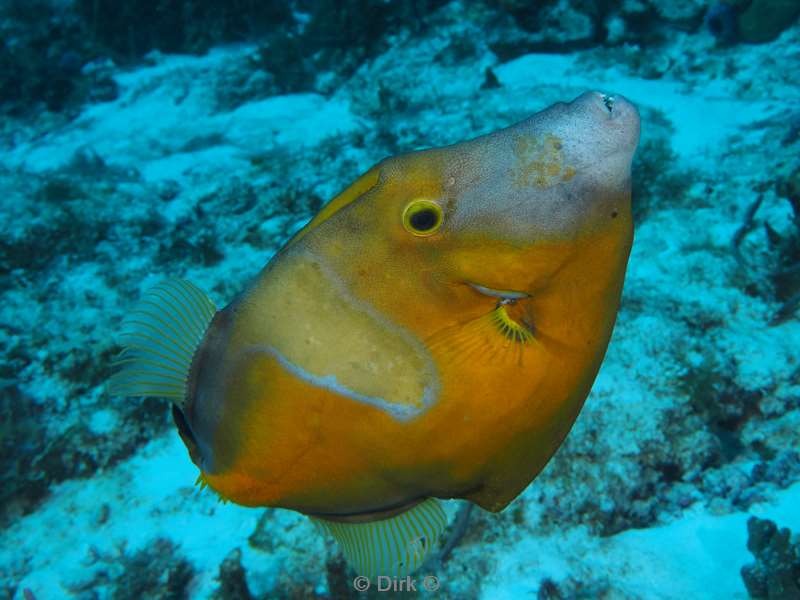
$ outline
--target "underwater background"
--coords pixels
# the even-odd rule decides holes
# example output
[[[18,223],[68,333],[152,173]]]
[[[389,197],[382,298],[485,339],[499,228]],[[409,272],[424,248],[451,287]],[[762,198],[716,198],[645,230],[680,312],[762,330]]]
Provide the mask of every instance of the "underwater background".
[[[194,486],[197,474],[172,423],[167,401],[111,398],[106,387],[123,317],[142,292],[172,275],[192,279],[219,303],[227,303],[322,205],[384,156],[461,141],[514,123],[545,107],[592,89],[624,94],[641,110],[642,139],[633,164],[635,238],[617,325],[603,366],[576,425],[545,471],[503,512],[495,515],[448,501],[447,550],[419,572],[436,576],[438,590],[418,595],[448,598],[800,598],[800,26],[797,0],[661,1],[509,0],[210,2],[203,0],[0,0],[0,535],[0,599],[211,598],[221,599],[393,597],[391,592],[358,593],[337,545],[297,512],[226,505]]]

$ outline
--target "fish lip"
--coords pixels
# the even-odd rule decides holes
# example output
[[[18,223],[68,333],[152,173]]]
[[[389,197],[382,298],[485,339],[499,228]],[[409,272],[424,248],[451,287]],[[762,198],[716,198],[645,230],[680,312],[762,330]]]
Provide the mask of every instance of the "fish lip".
[[[615,100],[615,96],[612,94],[602,94],[602,100],[606,108],[610,114],[613,114],[613,109]]]
[[[576,99],[577,102],[585,102],[592,106],[595,111],[603,118],[608,119],[624,119],[629,121],[638,120],[638,111],[633,103],[632,103],[623,95],[616,93],[600,91],[592,91],[584,94]]]
[[[585,92],[568,104],[569,110],[565,112],[565,119],[572,122],[566,129],[573,130],[576,141],[578,154],[587,159],[590,167],[594,161],[589,158],[594,155],[598,162],[606,162],[613,158],[624,160],[632,159],[640,138],[641,121],[638,109],[630,100],[623,95],[615,92],[594,90]],[[591,151],[587,151],[587,144],[591,146]]]
[[[483,295],[494,298],[505,300],[518,300],[530,297],[530,293],[512,290],[499,290],[469,281],[464,282],[473,289]]]

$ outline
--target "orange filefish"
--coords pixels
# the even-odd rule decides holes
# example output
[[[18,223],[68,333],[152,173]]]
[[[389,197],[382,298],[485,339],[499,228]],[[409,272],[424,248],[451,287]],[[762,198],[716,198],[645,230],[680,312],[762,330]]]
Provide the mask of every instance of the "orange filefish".
[[[590,91],[569,103],[558,103],[511,127],[451,146],[414,152],[382,160],[332,200],[274,256],[242,293],[220,311],[197,286],[182,280],[168,280],[147,293],[125,322],[125,346],[112,381],[115,394],[170,398],[177,427],[203,482],[227,500],[247,506],[281,507],[305,513],[337,538],[348,561],[360,575],[407,575],[423,562],[447,523],[439,499],[463,498],[491,511],[501,511],[535,478],[565,438],[586,399],[606,351],[619,305],[632,238],[630,166],[640,133],[637,109],[624,98]]]

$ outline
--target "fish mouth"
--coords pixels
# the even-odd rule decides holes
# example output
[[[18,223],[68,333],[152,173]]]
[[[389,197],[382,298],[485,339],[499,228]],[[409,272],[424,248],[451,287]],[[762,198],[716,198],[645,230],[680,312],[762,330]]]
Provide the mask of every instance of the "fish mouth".
[[[613,114],[613,108],[615,100],[614,95],[606,94],[602,94],[602,100],[605,106],[609,113]]]
[[[491,288],[474,282],[467,281],[466,284],[476,291],[483,295],[500,300],[518,300],[530,297],[530,293],[506,289],[504,290]]]
[[[605,136],[615,143],[606,147],[606,152],[613,150],[633,154],[638,143],[640,126],[640,119],[638,111],[634,105],[622,95],[598,91],[588,92],[572,102],[588,115],[588,120],[605,131]]]

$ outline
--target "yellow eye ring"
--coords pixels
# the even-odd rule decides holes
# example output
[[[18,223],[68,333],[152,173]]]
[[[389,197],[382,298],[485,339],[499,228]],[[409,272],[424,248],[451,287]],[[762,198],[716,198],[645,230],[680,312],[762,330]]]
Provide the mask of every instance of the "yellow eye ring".
[[[402,215],[402,220],[404,228],[414,235],[422,237],[429,236],[435,233],[440,229],[443,221],[443,211],[440,205],[433,201],[425,199],[417,199],[410,202],[405,208]]]

